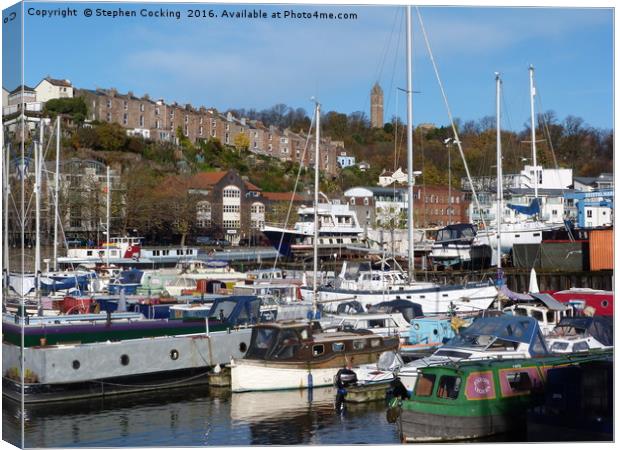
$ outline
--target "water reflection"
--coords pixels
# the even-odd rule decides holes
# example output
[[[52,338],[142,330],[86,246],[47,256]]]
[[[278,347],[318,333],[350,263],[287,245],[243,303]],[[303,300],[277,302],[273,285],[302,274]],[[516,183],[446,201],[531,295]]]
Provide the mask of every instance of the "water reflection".
[[[336,414],[333,407],[335,392],[332,388],[314,389],[311,394],[307,391],[232,394],[227,390],[203,387],[155,393],[27,406],[26,447],[47,447],[196,446],[249,445],[344,444],[361,443],[384,444],[399,442],[396,427],[385,422],[385,405],[381,402],[363,405],[350,405],[343,416]],[[14,444],[19,443],[19,404],[5,399],[3,403],[3,439]]]

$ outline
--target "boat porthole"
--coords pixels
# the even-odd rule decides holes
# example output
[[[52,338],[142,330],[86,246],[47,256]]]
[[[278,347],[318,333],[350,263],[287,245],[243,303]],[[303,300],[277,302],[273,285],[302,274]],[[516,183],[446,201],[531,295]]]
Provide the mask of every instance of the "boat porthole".
[[[120,359],[121,364],[125,366],[129,364],[129,356],[125,354],[123,354]]]
[[[78,370],[80,367],[80,362],[78,360],[74,360],[72,363],[72,365],[73,369]]]
[[[438,330],[436,329],[434,329],[433,332],[434,335],[437,335],[438,334]]]
[[[414,328],[415,330],[419,330],[420,327],[419,324],[414,324]]]
[[[239,348],[240,352],[245,353],[247,349],[247,346],[245,342],[241,342],[243,343],[240,343]]]
[[[607,300],[603,300],[601,303],[601,305],[603,308],[607,308],[609,304]]]
[[[175,349],[174,349],[170,351],[170,358],[173,360],[177,360],[179,357],[179,352]]]

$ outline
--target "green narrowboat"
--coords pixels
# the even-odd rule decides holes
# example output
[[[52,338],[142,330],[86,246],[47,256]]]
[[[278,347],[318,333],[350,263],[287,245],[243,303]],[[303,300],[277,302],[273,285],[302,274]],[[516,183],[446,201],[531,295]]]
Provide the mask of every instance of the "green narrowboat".
[[[538,358],[502,360],[480,360],[421,368],[411,399],[401,400],[393,399],[388,417],[397,413],[402,442],[459,441],[477,439],[493,435],[514,432],[525,427],[527,409],[543,402],[547,369],[578,364],[587,361],[608,357],[610,352],[594,352],[590,354],[542,357]]]

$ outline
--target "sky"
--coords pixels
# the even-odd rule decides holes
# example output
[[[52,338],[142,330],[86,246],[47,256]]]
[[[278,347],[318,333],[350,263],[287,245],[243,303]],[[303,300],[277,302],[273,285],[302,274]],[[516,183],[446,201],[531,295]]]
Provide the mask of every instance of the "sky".
[[[384,90],[386,122],[394,115],[405,117],[405,94],[399,90],[406,87],[404,7],[398,6],[191,4],[26,2],[24,20],[24,82],[33,88],[43,77],[66,78],[79,88],[110,88],[184,104],[211,107],[224,111],[231,108],[264,109],[279,103],[312,111],[312,96],[322,102],[322,110],[346,113],[362,111],[369,115],[369,89],[378,81]],[[538,98],[537,111],[553,110],[560,121],[569,115],[581,117],[591,127],[613,129],[613,9],[593,8],[438,7],[426,6],[419,9],[453,114],[464,122],[495,115],[495,72],[500,72],[503,80],[503,128],[519,130],[530,120],[528,65],[534,65]],[[412,8],[414,50],[413,55],[414,123],[448,124],[448,117],[420,28],[416,8]],[[356,20],[272,19],[272,13],[290,10],[301,12],[355,13]],[[3,86],[11,90],[20,83],[17,71],[7,61],[13,40],[3,26]],[[139,17],[84,17],[84,9],[135,10]],[[268,14],[268,19],[222,18],[223,11],[261,10]],[[70,8],[77,10],[77,17],[43,17],[27,12]],[[140,17],[140,9],[156,10],[181,11],[181,17]],[[187,10],[213,11],[218,17],[189,18]]]

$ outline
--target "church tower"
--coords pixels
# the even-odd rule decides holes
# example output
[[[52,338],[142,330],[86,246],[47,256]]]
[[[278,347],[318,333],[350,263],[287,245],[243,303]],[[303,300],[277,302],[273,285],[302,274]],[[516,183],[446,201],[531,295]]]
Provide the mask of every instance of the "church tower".
[[[384,126],[383,117],[383,91],[377,81],[371,90],[370,100],[371,100],[370,116],[371,120],[371,126],[374,128],[381,128]]]

